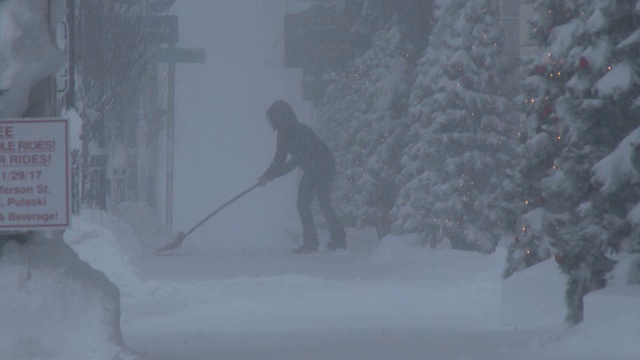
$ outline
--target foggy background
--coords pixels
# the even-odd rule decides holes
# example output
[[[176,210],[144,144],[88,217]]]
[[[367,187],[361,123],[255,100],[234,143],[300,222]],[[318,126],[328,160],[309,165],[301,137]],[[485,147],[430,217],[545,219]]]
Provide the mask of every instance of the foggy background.
[[[282,0],[191,0],[177,2],[171,11],[180,18],[180,47],[206,47],[207,59],[206,64],[178,64],[176,72],[176,124],[174,214],[174,231],[187,230],[210,212],[253,184],[269,164],[275,151],[276,138],[265,117],[265,112],[274,100],[281,98],[290,102],[301,121],[308,122],[311,116],[311,107],[302,101],[300,85],[302,76],[300,69],[285,69],[283,65],[283,21],[288,5]],[[282,230],[287,225],[299,227],[295,204],[297,171],[290,175],[255,190],[221,212],[190,237],[190,242],[199,246],[282,246],[282,244],[269,244],[267,239],[281,239],[289,243]],[[289,1],[289,12],[301,11],[309,5],[306,1]]]

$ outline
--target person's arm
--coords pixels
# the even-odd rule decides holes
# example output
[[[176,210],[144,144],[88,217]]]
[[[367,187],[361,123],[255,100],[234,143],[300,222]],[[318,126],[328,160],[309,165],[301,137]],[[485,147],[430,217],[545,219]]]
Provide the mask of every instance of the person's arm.
[[[262,176],[261,181],[265,183],[279,177],[283,176],[289,173],[295,169],[299,166],[299,162],[296,158],[292,157],[287,161],[282,160],[281,155],[276,154],[272,163]],[[284,157],[286,159],[286,153]]]
[[[299,166],[299,162],[297,158],[295,157],[291,157],[286,163],[282,165],[276,176],[277,177],[283,176],[289,173],[295,169]]]
[[[285,164],[287,154],[279,149],[277,149],[273,160],[269,166],[265,171],[261,177],[264,182],[270,181],[277,177],[280,170]]]
[[[290,162],[286,162],[287,158],[287,152],[284,148],[284,143],[283,134],[279,132],[277,139],[276,151],[273,160],[269,166],[260,178],[260,181],[263,183],[273,180],[275,178],[280,176],[286,172],[282,171],[287,169],[284,167],[288,167]]]
[[[259,183],[263,185],[272,180],[278,177],[283,176],[289,173],[299,166],[299,160],[293,156],[287,160],[287,155],[289,153],[285,150],[283,134],[279,132],[276,150],[273,161],[261,177],[258,179]]]

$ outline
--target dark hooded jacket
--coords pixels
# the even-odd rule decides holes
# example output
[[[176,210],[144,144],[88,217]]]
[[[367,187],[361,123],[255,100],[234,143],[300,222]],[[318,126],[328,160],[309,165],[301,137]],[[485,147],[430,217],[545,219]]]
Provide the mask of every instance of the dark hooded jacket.
[[[287,174],[299,166],[306,172],[310,172],[316,176],[333,176],[335,172],[335,160],[329,148],[309,126],[299,122],[289,104],[283,101],[276,101],[266,114],[274,129],[278,132],[276,152],[273,161],[263,175],[268,180]]]

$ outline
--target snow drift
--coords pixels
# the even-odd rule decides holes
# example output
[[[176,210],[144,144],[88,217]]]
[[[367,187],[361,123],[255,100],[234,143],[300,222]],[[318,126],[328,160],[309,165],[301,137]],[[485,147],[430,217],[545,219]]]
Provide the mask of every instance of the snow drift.
[[[61,239],[47,236],[43,233],[39,233],[26,244],[19,244],[12,241],[5,244],[0,262],[0,320],[0,353],[3,359],[96,359],[129,358],[122,346],[120,327],[120,301],[118,288],[103,275],[81,260]]]

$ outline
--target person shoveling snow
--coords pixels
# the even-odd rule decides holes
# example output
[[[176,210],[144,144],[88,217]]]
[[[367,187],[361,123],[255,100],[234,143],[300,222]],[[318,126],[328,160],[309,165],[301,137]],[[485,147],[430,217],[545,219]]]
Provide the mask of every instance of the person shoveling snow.
[[[319,247],[319,240],[311,210],[312,199],[317,196],[322,212],[329,226],[330,234],[330,239],[326,246],[328,250],[347,249],[346,234],[344,228],[331,204],[331,189],[336,170],[334,158],[328,147],[310,127],[298,121],[296,116],[289,104],[282,100],[276,100],[267,112],[267,118],[274,131],[278,132],[276,151],[273,161],[264,173],[258,180],[258,184],[263,185],[276,178],[287,174],[299,167],[304,171],[298,190],[297,201],[297,206],[303,229],[303,244],[294,250],[295,253],[308,253],[317,251]]]
[[[331,189],[336,170],[334,157],[328,147],[310,127],[298,121],[296,116],[290,105],[282,100],[276,100],[266,113],[267,118],[274,131],[278,132],[276,151],[272,163],[254,185],[222,205],[186,232],[180,232],[171,243],[159,249],[158,253],[178,248],[190,234],[225,207],[259,186],[263,186],[270,181],[287,174],[299,167],[304,171],[303,175],[300,181],[297,198],[297,206],[303,229],[303,244],[294,250],[295,253],[309,253],[317,251],[319,247],[319,240],[311,210],[312,199],[316,196],[324,216],[329,226],[330,234],[330,239],[326,246],[328,250],[333,251],[347,248],[346,233],[331,203]]]

